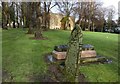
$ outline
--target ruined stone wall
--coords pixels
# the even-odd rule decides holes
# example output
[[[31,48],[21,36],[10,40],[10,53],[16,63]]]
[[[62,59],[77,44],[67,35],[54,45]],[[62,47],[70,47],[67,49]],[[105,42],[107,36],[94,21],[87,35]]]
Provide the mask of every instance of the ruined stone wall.
[[[50,13],[50,29],[61,29],[61,20],[64,16],[62,14],[54,13]],[[72,30],[74,26],[74,18],[73,17],[69,17],[69,21],[70,19],[69,24],[70,24],[69,27],[70,25],[69,30]]]
[[[50,29],[60,29],[61,25],[61,22],[60,22],[63,16],[59,14],[53,13],[51,13],[50,16]]]
[[[70,22],[69,20],[69,27],[70,25],[69,30],[73,30],[74,25],[75,21],[73,17],[69,17]]]

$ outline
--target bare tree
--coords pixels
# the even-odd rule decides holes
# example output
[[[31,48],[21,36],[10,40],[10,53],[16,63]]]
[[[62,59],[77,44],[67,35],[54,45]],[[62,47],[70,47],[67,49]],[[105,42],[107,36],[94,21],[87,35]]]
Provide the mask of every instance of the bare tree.
[[[85,29],[92,31],[94,31],[95,27],[95,25],[94,20],[98,18],[96,18],[97,14],[97,10],[101,11],[99,9],[102,4],[103,3],[97,2],[78,2],[74,12],[78,14],[76,15],[80,16],[77,18],[79,18],[77,22],[78,23],[79,23],[83,30],[87,30]]]
[[[43,19],[44,17],[43,22],[44,26],[45,24],[45,29],[43,30],[48,30],[50,26],[50,10],[57,5],[55,4],[57,3],[52,3],[52,1],[50,2],[43,2],[44,7],[42,8],[44,9],[43,14]]]
[[[42,20],[41,15],[41,2],[37,2],[33,5],[35,5],[36,19],[36,23],[35,21],[36,25],[35,32],[35,38],[38,39],[42,39],[43,38],[42,34],[41,23]]]
[[[27,12],[26,15],[24,16],[26,19],[25,19],[26,20],[26,23],[29,28],[28,30],[28,32],[27,32],[28,34],[33,34],[34,33],[33,27],[35,27],[35,2],[29,2],[27,3]],[[25,16],[26,16],[26,17]],[[24,19],[24,18],[23,18]]]
[[[113,17],[114,17],[115,12],[115,8],[112,4],[111,6],[109,6],[107,10],[108,11],[107,14],[107,18],[109,30],[110,28],[111,30],[111,26],[113,25],[111,25]]]
[[[106,12],[107,12],[106,8],[100,7],[96,9],[98,10],[95,11],[95,14],[92,20],[94,20],[91,22],[93,22],[96,28],[95,30],[98,31],[96,30],[100,31],[103,31],[104,27],[106,23],[105,19],[106,17]]]
[[[8,3],[9,2],[2,2],[2,27],[3,29],[7,29],[8,20],[9,16]]]
[[[74,12],[78,15],[78,21],[75,23],[79,23],[81,26],[84,31],[87,25],[88,15],[89,17],[88,12],[88,4],[89,6],[88,2],[78,2]]]
[[[6,22],[5,26],[6,24],[6,27],[11,27],[15,28],[19,26],[19,21],[18,23],[19,19],[18,21],[19,17],[20,11],[20,4],[17,2],[3,2],[3,9],[2,7],[3,13],[3,20],[2,18],[3,22],[4,25],[4,20]],[[22,14],[22,13],[21,12],[21,14]],[[7,19],[5,19],[5,18],[6,18]],[[17,24],[16,25],[16,23],[17,23]]]
[[[21,16],[20,20],[21,18],[21,23],[22,27],[26,27],[26,21],[24,20],[26,20],[27,8],[27,3],[25,2],[21,2]]]

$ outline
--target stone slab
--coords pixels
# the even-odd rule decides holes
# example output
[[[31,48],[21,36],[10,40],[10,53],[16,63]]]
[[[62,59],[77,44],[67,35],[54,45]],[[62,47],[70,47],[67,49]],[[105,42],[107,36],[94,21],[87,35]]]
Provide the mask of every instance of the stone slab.
[[[81,56],[81,58],[85,58],[88,57],[86,58],[90,57],[88,58],[92,57],[96,57],[97,55],[95,50],[85,50],[87,51],[82,51]]]
[[[52,53],[54,55],[52,56],[59,60],[65,59],[66,57],[66,52],[58,52],[54,50]]]
[[[96,57],[97,55],[95,50],[85,50],[87,51],[82,51],[81,54],[81,58],[87,58]],[[66,57],[66,52],[58,52],[54,50],[52,53],[54,58],[58,59],[59,60],[65,59]]]

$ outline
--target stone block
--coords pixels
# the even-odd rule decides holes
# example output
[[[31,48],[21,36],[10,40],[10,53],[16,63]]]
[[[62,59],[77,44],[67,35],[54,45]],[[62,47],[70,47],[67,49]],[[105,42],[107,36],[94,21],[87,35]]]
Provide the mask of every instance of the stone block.
[[[95,50],[85,50],[87,51],[82,51],[81,54],[81,58],[87,58],[96,57],[97,55]],[[58,52],[54,50],[52,53],[54,58],[58,59],[59,60],[65,59],[66,57],[66,52]]]
[[[96,57],[96,55],[97,55],[95,50],[85,50],[87,51],[82,51],[81,54],[81,58],[92,57]]]
[[[54,58],[58,59],[59,60],[65,59],[66,57],[66,52],[58,52],[54,50],[52,53]]]

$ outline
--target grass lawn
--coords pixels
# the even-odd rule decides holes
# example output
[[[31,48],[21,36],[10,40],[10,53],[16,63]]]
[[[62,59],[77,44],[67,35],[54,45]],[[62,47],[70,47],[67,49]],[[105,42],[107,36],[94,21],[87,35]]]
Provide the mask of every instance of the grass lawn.
[[[2,63],[1,65],[2,61],[2,29],[0,27],[0,70],[2,67]]]
[[[34,36],[32,35],[24,34],[28,31],[20,29],[10,29],[8,30],[3,30],[2,33],[2,64],[5,75],[3,80],[6,81],[22,82],[26,82],[31,81],[30,78],[33,75],[43,75],[46,73],[47,69],[47,65],[44,60],[44,54],[52,51],[55,45],[64,44],[66,44],[68,41],[70,35],[70,31],[58,30],[50,30],[46,32],[43,33],[44,36],[48,38],[48,40],[37,40],[29,39],[29,38]],[[114,82],[118,81],[118,34],[103,33],[89,32],[82,32],[84,33],[84,37],[83,40],[84,44],[90,44],[94,45],[96,50],[99,55],[105,56],[108,58],[112,59],[113,62],[110,64],[94,64],[83,66],[80,67],[80,71],[86,76],[86,80],[90,82]],[[13,77],[8,77],[11,76]]]
[[[0,27],[0,83],[2,80],[2,76],[1,78],[2,74],[2,29]]]

